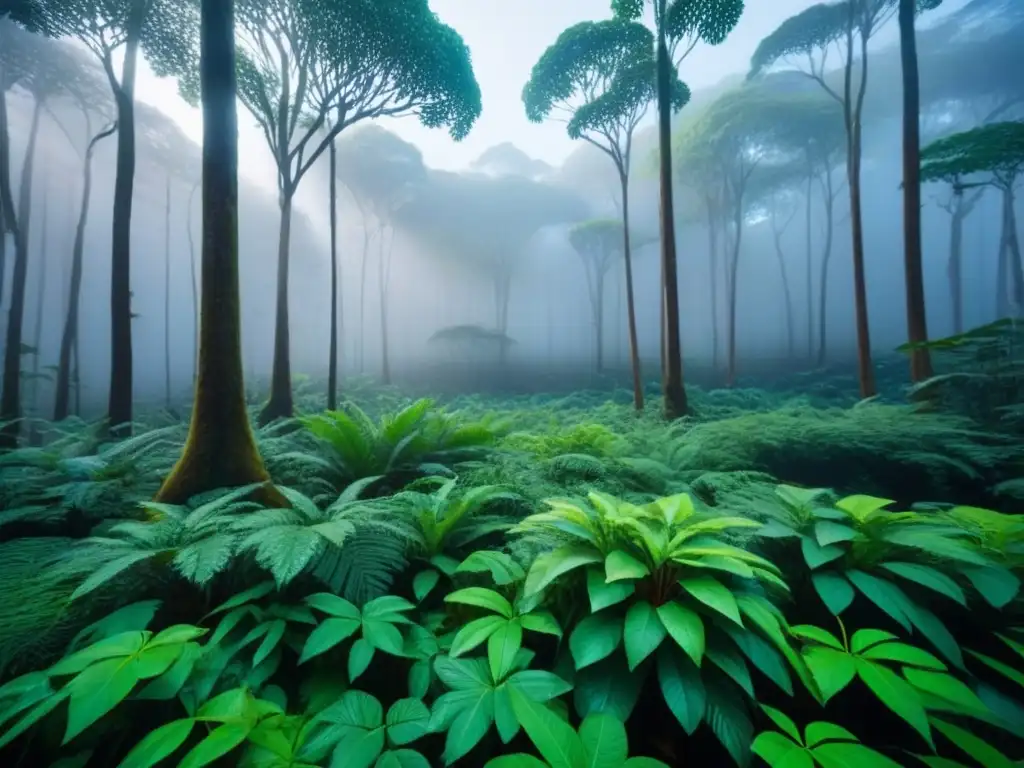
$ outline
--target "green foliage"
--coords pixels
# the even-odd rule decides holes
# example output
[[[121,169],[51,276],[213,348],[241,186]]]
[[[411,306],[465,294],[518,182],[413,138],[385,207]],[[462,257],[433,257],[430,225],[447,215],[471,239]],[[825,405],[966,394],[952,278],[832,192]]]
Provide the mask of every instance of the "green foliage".
[[[924,181],[943,181],[960,183],[964,177],[976,174],[990,174],[1001,184],[1011,186],[1024,168],[1024,121],[1009,121],[987,124],[940,139],[921,150],[921,176]]]
[[[699,40],[713,46],[723,42],[741,18],[744,7],[742,0],[650,0],[654,8],[656,22],[663,28],[668,39],[676,43],[683,43],[688,50]],[[635,21],[642,16],[648,0],[612,0],[611,6],[615,17]]]

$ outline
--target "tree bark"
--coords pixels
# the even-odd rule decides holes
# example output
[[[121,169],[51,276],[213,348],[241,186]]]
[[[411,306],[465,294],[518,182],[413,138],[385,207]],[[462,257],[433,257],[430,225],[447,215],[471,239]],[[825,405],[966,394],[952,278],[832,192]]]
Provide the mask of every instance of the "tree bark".
[[[360,269],[359,302],[359,345],[358,366],[360,374],[365,373],[365,340],[366,336],[365,313],[365,301],[367,273],[371,235],[368,225],[366,211],[361,209],[363,228],[363,246]]]
[[[658,28],[657,55],[657,90],[659,145],[662,300],[664,304],[664,360],[662,379],[665,419],[672,420],[688,415],[689,409],[683,379],[674,210],[671,147],[671,62],[666,39],[664,0],[658,0],[663,5]]]
[[[1004,191],[1004,205],[1006,210],[1008,267],[1010,272],[1012,291],[1012,303],[1015,315],[1019,316],[1024,310],[1024,265],[1018,233],[1014,187],[1010,183]]]
[[[813,220],[812,197],[812,189],[814,177],[812,160],[808,154],[808,175],[806,195],[805,224],[806,252],[805,275],[806,306],[807,312],[807,348],[808,360],[812,359],[813,355],[814,336],[813,329],[814,316],[813,309],[814,300],[813,289],[813,275],[812,224]]]
[[[644,395],[641,366],[639,353],[632,266],[631,240],[629,218],[629,202],[628,175],[624,169],[620,169],[620,177],[623,223],[623,246],[627,311],[628,341],[633,384],[634,407],[638,414],[644,410]]]
[[[830,167],[826,167],[824,177],[825,227],[825,239],[822,256],[819,292],[819,323],[817,365],[820,369],[825,365],[827,353],[827,308],[828,280],[830,263],[833,250],[834,230],[834,207],[835,193],[833,189],[832,172]]]
[[[915,22],[917,0],[899,0],[899,22],[903,96],[902,130],[903,134],[903,195],[904,263],[908,341],[919,344],[928,340],[921,234],[920,131],[920,94]],[[934,375],[929,350],[925,348],[914,348],[910,354],[911,382],[918,383]]]
[[[793,359],[795,352],[795,335],[792,296],[786,266],[785,254],[782,245],[782,236],[792,218],[792,214],[783,229],[778,228],[776,219],[777,215],[773,204],[771,216],[774,246],[780,270],[785,308],[787,335],[787,355],[789,359]]]
[[[709,194],[706,197],[709,249],[711,326],[712,340],[712,367],[717,372],[719,365],[719,348],[720,344],[719,335],[718,282],[717,278],[718,264],[718,226],[713,195]]]
[[[330,312],[329,366],[328,377],[327,410],[335,410],[337,406],[338,354],[338,284],[337,223],[337,155],[336,144],[333,139],[328,147],[329,159],[329,215],[330,237],[331,280],[330,293],[331,297]]]
[[[390,268],[391,249],[385,250],[385,228],[382,223],[379,230],[379,239],[380,237],[378,268],[379,300],[382,367],[382,382],[386,385],[391,384],[391,377],[388,340],[387,307],[388,280]],[[392,230],[391,247],[393,248],[394,234]]]
[[[199,302],[195,250],[195,244],[192,226],[193,203],[195,194],[199,188],[201,182],[197,182],[191,190],[188,202],[186,226],[189,247],[190,267],[190,281],[192,301],[194,332],[193,337],[193,353],[192,357],[193,371],[193,388],[198,372],[199,328]]]
[[[35,99],[20,181],[18,207],[16,217],[8,210],[8,223],[15,228],[15,253],[4,357],[2,388],[0,396],[0,447],[16,449],[21,426],[22,408],[20,385],[24,314],[29,255],[29,242],[34,164],[43,100]],[[8,179],[0,179],[0,183],[7,184]]]
[[[74,239],[67,311],[62,334],[58,365],[53,421],[61,421],[69,416],[69,394],[70,384],[73,379],[77,382],[77,377],[72,376],[71,355],[77,346],[84,250],[84,238],[91,200],[92,178],[92,162],[97,144],[117,131],[117,124],[113,123],[90,139],[83,161],[83,173],[80,209]],[[76,368],[79,360],[75,353]]]
[[[38,280],[37,284],[33,333],[30,406],[32,417],[29,425],[28,440],[29,445],[36,446],[40,444],[39,423],[41,419],[40,412],[40,380],[42,337],[47,281],[47,267],[49,216],[49,184],[44,184],[41,196],[40,236],[38,254]],[[45,167],[42,176],[45,180],[47,176]]]
[[[237,119],[233,5],[232,0],[202,0],[200,68],[203,116],[203,177],[202,298],[199,366],[189,432],[182,456],[155,496],[159,502],[181,504],[197,494],[219,488],[270,481],[254,441],[246,409],[242,361],[238,253]],[[261,495],[264,503],[286,506],[288,502],[269,484]]]
[[[848,144],[847,171],[848,176],[851,219],[852,253],[853,262],[859,386],[862,399],[872,397],[877,393],[871,350],[866,284],[861,186],[861,141],[862,129],[861,120],[868,73],[868,42],[866,33],[860,33],[860,78],[856,100],[853,104],[852,79],[854,57],[853,42],[855,4],[850,3],[850,16],[847,32],[847,52],[844,73],[844,115],[846,124]]]
[[[131,5],[126,27],[126,39],[121,81],[117,82],[109,55],[103,60],[116,104],[118,124],[118,137],[112,227],[111,278],[111,368],[107,417],[112,436],[126,436],[131,434],[133,411],[133,364],[131,286],[131,229],[136,151],[134,101],[139,43],[146,10],[146,3],[136,2]]]
[[[270,398],[259,415],[258,422],[261,426],[280,418],[287,418],[293,415],[293,399],[291,386],[289,300],[288,294],[289,278],[290,235],[292,215],[293,190],[286,187],[281,196],[277,280],[274,349]]]
[[[171,212],[171,179],[168,173],[165,184],[165,243],[164,266],[164,355],[165,377],[165,408],[170,411],[172,398],[171,391],[171,371],[170,310],[171,252],[171,232],[170,228]]]
[[[743,219],[743,210],[742,193],[738,188],[735,192],[736,197],[734,215],[735,238],[732,244],[732,252],[729,259],[728,306],[727,353],[727,366],[726,387],[735,387],[736,379],[736,319],[738,288],[738,266],[742,243]]]

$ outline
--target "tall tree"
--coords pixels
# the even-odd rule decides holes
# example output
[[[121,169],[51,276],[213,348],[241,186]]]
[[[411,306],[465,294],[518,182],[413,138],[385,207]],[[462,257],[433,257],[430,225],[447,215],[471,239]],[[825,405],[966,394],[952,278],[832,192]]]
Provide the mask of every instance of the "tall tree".
[[[671,155],[671,117],[674,103],[673,82],[680,65],[700,41],[714,45],[723,42],[742,16],[744,5],[743,0],[612,0],[611,5],[616,17],[631,21],[641,18],[648,4],[653,9],[656,43],[656,95],[658,115],[661,250],[663,361],[662,379],[665,417],[671,420],[686,415],[689,410],[683,379],[677,270],[673,193],[673,167]]]
[[[527,115],[531,121],[539,122],[553,115],[566,122],[570,138],[583,140],[600,150],[612,160],[618,175],[620,191],[622,251],[624,255],[630,357],[633,377],[634,403],[637,412],[643,409],[643,386],[638,347],[630,240],[629,181],[633,133],[656,97],[655,78],[654,35],[645,27],[633,21],[613,20],[580,23],[564,31],[535,65],[522,95]],[[672,108],[679,110],[690,97],[687,88],[673,74],[671,84]],[[598,371],[602,365],[601,319],[597,319]]]
[[[876,394],[874,367],[872,363],[864,255],[864,241],[861,190],[862,135],[862,117],[868,82],[868,47],[870,39],[893,17],[897,0],[843,0],[815,5],[788,19],[760,43],[751,61],[751,77],[782,62],[810,77],[842,106],[847,142],[846,164],[849,192],[860,393],[865,398]],[[843,84],[839,90],[826,79],[829,55],[837,50],[843,62]]]
[[[1024,121],[1006,121],[985,125],[938,140],[927,146],[921,153],[921,178],[925,181],[941,180],[953,184],[956,191],[989,186],[999,189],[1002,197],[1002,216],[998,268],[996,307],[1000,315],[1009,312],[1011,306],[1024,307],[1024,266],[1018,232],[1016,210],[1016,185],[1024,172]]]
[[[426,127],[448,127],[453,139],[466,136],[481,111],[481,95],[472,70],[468,49],[456,31],[438,21],[425,0],[330,3],[319,0],[238,0],[239,43],[244,47],[239,56],[239,97],[258,123],[275,160],[281,215],[279,236],[274,351],[270,398],[258,417],[262,424],[293,413],[289,340],[288,286],[290,231],[294,195],[305,174],[345,128],[364,120],[415,114]]]
[[[910,353],[911,380],[916,383],[931,377],[933,373],[929,351],[924,342],[928,339],[921,234],[920,128],[921,97],[916,34],[916,17],[919,7],[937,7],[943,0],[898,0],[898,21],[899,25],[903,95],[902,131],[903,147],[903,200],[904,262],[908,339],[912,345]]]
[[[50,35],[78,39],[94,54],[101,64],[115,101],[118,137],[112,225],[110,301],[111,313],[111,368],[108,398],[108,421],[113,435],[130,434],[132,420],[133,372],[131,285],[131,226],[136,155],[135,91],[139,51],[143,51],[157,75],[186,73],[193,65],[196,25],[194,0],[38,0]],[[115,70],[115,57],[119,53],[123,58],[120,75]]]
[[[156,495],[157,501],[180,504],[200,493],[224,487],[239,486],[269,481],[252,432],[246,407],[242,360],[238,258],[238,157],[235,54],[233,0],[201,0],[200,49],[200,82],[203,117],[202,180],[203,231],[202,240],[202,302],[198,372],[189,431],[182,455]],[[269,484],[263,488],[263,501],[287,507],[287,501]]]

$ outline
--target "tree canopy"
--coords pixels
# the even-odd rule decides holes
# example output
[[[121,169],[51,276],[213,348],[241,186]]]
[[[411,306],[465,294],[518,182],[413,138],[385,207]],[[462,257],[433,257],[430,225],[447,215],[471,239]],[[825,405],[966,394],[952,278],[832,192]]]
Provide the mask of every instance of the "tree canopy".
[[[642,18],[645,7],[649,1],[653,4],[656,23],[663,26],[672,55],[677,65],[701,41],[713,46],[722,43],[741,18],[744,8],[744,0],[612,0],[611,6],[616,18],[634,22]],[[665,18],[660,18],[660,11],[663,7]]]
[[[1024,121],[1007,121],[984,125],[937,140],[923,149],[921,153],[921,181],[941,181],[955,182],[966,176],[983,173],[988,173],[1005,178],[1014,178],[1024,170]]]
[[[385,216],[389,210],[401,203],[402,199],[413,194],[412,187],[426,182],[427,172],[421,153],[417,147],[378,125],[369,124],[361,127],[342,137],[337,146],[338,156],[339,178],[360,201],[368,203],[379,216]]]

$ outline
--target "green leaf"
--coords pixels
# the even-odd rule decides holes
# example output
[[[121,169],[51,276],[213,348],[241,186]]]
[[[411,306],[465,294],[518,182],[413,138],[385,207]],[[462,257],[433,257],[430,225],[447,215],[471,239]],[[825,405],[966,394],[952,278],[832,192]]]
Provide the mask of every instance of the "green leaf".
[[[327,618],[310,633],[304,646],[299,660],[301,664],[331,649],[355,633],[361,627],[361,622],[355,619],[341,618]]]
[[[763,674],[789,695],[793,695],[793,685],[786,662],[778,650],[770,643],[752,632],[736,629],[730,626],[726,628],[726,632],[747,659]]]
[[[969,707],[979,712],[987,712],[988,708],[970,687],[950,674],[909,667],[904,667],[903,676],[914,688],[950,702],[954,702],[963,707]]]
[[[501,681],[511,668],[517,654],[522,645],[522,626],[519,619],[512,619],[492,633],[488,639],[488,658],[493,681]]]
[[[170,722],[150,732],[132,749],[120,764],[118,768],[151,768],[169,756],[184,744],[194,727],[193,719],[186,718]]]
[[[8,745],[27,731],[51,712],[67,698],[67,688],[61,691],[41,700],[36,704],[12,727],[0,736],[0,749]]]
[[[514,689],[510,693],[513,708],[520,723],[534,745],[551,768],[579,768],[586,765],[586,754],[580,738],[568,724],[544,706],[530,700]]]
[[[532,700],[542,702],[558,697],[572,689],[572,685],[553,673],[543,670],[527,670],[518,671],[509,676],[506,682],[508,687],[514,687]]]
[[[869,519],[874,513],[894,503],[894,500],[887,499],[860,494],[856,494],[839,499],[835,504],[836,508],[846,513],[855,520],[862,523]]]
[[[450,765],[464,756],[474,748],[488,731],[494,719],[494,692],[488,689],[474,699],[472,704],[462,709],[449,728],[446,737],[444,752],[445,765]]]
[[[1020,581],[1013,573],[1003,568],[995,566],[976,566],[974,567],[965,567],[962,571],[977,591],[989,604],[998,609],[1005,607],[1017,594],[1020,588]]]
[[[602,562],[603,558],[597,551],[589,547],[577,545],[566,545],[537,558],[528,572],[524,588],[524,596],[528,597],[539,592],[561,576],[579,567]]]
[[[863,571],[855,570],[849,570],[846,575],[856,588],[880,609],[902,626],[909,633],[912,629],[912,625],[902,606],[909,600],[895,584]]]
[[[51,677],[77,674],[96,662],[117,657],[127,657],[137,654],[144,646],[150,636],[150,632],[136,631],[129,631],[112,636],[99,641],[60,660],[49,669],[48,673]]]
[[[595,613],[605,608],[619,603],[631,596],[635,591],[635,584],[629,581],[613,582],[607,582],[602,571],[596,568],[592,568],[587,570],[587,585],[590,602],[591,612]]]
[[[621,550],[614,550],[605,558],[605,571],[606,581],[610,583],[625,580],[637,580],[649,575],[649,570],[646,565],[628,553]]]
[[[430,569],[422,571],[416,574],[413,580],[413,592],[418,602],[421,601],[432,591],[439,581],[441,575],[438,571]]]
[[[751,751],[766,762],[772,768],[814,768],[814,761],[808,751],[779,732],[767,731],[760,734],[755,738],[751,746]]]
[[[868,686],[878,699],[883,704],[917,731],[934,750],[934,745],[926,711],[916,690],[908,683],[890,670],[876,663],[858,658],[855,662],[858,676]]]
[[[92,572],[71,594],[70,601],[75,601],[103,586],[128,569],[140,562],[154,557],[157,553],[153,551],[140,551],[121,556],[107,562]]]
[[[953,579],[935,568],[919,564],[889,561],[882,563],[881,567],[903,578],[916,583],[944,595],[966,607],[967,603],[963,590]]]
[[[387,735],[391,743],[399,746],[407,744],[420,738],[427,733],[430,716],[430,711],[421,700],[414,698],[405,698],[395,702],[388,711],[386,719]]]
[[[820,571],[812,574],[812,584],[828,610],[835,616],[842,614],[855,599],[855,589],[843,575],[829,571]]]
[[[512,618],[514,614],[512,606],[506,598],[493,590],[480,587],[469,587],[453,592],[445,597],[445,602],[459,603],[484,608],[507,618]]]
[[[283,638],[286,627],[286,621],[282,619],[275,619],[271,621],[262,642],[254,654],[252,662],[253,666],[257,666],[274,651]]]
[[[477,647],[501,627],[508,623],[502,616],[490,615],[472,621],[460,628],[453,639],[450,651],[451,657],[457,657]]]
[[[528,754],[522,753],[516,753],[501,756],[490,760],[485,764],[484,768],[549,768],[548,764],[538,758]]]
[[[199,768],[209,765],[230,752],[243,743],[251,731],[251,725],[247,722],[236,723],[232,722],[223,724],[213,730],[191,750],[187,753],[179,764],[178,768]]]
[[[361,620],[361,614],[358,608],[350,602],[336,595],[329,593],[316,593],[306,597],[305,601],[309,606],[336,618]]]
[[[855,632],[850,642],[850,649],[853,654],[860,654],[865,652],[872,647],[884,643],[899,640],[898,636],[890,632],[873,628],[865,628]]]
[[[343,765],[347,768],[368,768],[374,764],[386,746],[386,738],[385,729],[378,727],[371,730],[353,728],[346,730],[335,746],[332,765]]]
[[[586,617],[579,622],[571,634],[569,640],[570,651],[577,670],[602,660],[612,654],[623,641],[623,618],[616,613],[606,610]]]
[[[396,625],[386,620],[364,618],[362,625],[362,637],[372,646],[376,649],[395,656],[404,656],[404,641],[401,633]]]
[[[814,524],[814,529],[816,541],[821,547],[825,547],[842,542],[851,541],[857,537],[857,533],[853,529],[846,525],[832,521],[826,520],[820,520]]]
[[[682,579],[679,583],[687,592],[700,602],[731,620],[739,626],[743,625],[736,599],[732,592],[720,582],[711,576],[692,576]]]
[[[824,768],[903,768],[900,764],[880,753],[862,744],[845,742],[834,742],[822,744],[813,751],[816,758]]]
[[[644,600],[631,605],[626,613],[624,628],[624,642],[626,655],[630,670],[634,670],[652,653],[657,649],[667,634],[667,630],[660,620],[656,611],[652,605]]]
[[[805,653],[804,657],[811,672],[820,689],[824,702],[827,702],[850,684],[856,675],[857,671],[856,659],[843,651],[838,651],[822,646],[811,646]]]
[[[816,747],[826,740],[830,741],[834,740],[855,742],[859,741],[856,736],[840,726],[830,723],[818,721],[808,724],[805,730],[807,746],[811,748]]]
[[[129,695],[139,679],[133,659],[113,658],[94,664],[75,677],[67,686],[70,695],[66,729],[62,744],[65,744],[108,713]]]
[[[678,651],[674,646],[667,645],[662,647],[657,656],[657,668],[658,678],[663,697],[670,710],[687,734],[692,735],[696,730],[705,714],[707,701],[706,692],[699,670],[688,657]]]
[[[561,637],[563,632],[557,621],[551,613],[544,611],[537,611],[520,616],[523,629],[526,630]]]
[[[967,754],[986,768],[1015,768],[1014,762],[983,740],[960,727],[937,718],[933,718],[932,722],[937,730]]]
[[[885,642],[870,647],[859,655],[864,658],[878,661],[883,660],[911,665],[941,672],[946,670],[946,665],[933,655],[916,647],[897,642]]]
[[[410,749],[401,749],[399,750],[390,750],[383,753],[375,764],[374,768],[431,768],[429,761],[420,753]],[[297,765],[296,768],[312,768],[309,766]]]
[[[822,547],[817,541],[806,535],[801,538],[801,550],[806,563],[810,569],[814,570],[823,566],[841,557],[847,553],[844,548],[836,546]]]
[[[365,638],[359,638],[352,645],[349,654],[347,667],[349,682],[354,682],[368,667],[374,655],[374,648]]]
[[[819,627],[812,625],[794,625],[789,628],[790,634],[799,639],[816,643],[826,646],[845,653],[845,650],[841,642],[833,635],[827,631]]]
[[[693,661],[695,665],[700,666],[705,650],[705,631],[703,621],[698,613],[687,607],[676,602],[668,602],[657,607],[657,613],[668,634],[676,643]]]
[[[622,722],[608,714],[592,714],[585,718],[579,728],[579,738],[586,753],[586,761],[580,768],[621,768],[628,757],[628,742],[625,728]]]
[[[793,720],[787,715],[779,710],[761,703],[760,707],[773,722],[778,727],[795,742],[799,744],[803,744],[803,740],[797,727]]]
[[[647,675],[630,673],[623,655],[615,655],[579,671],[575,674],[572,688],[574,705],[578,715],[583,718],[592,713],[604,713],[614,716],[624,722],[628,720],[637,704],[641,690]],[[668,643],[662,648],[669,648]]]

